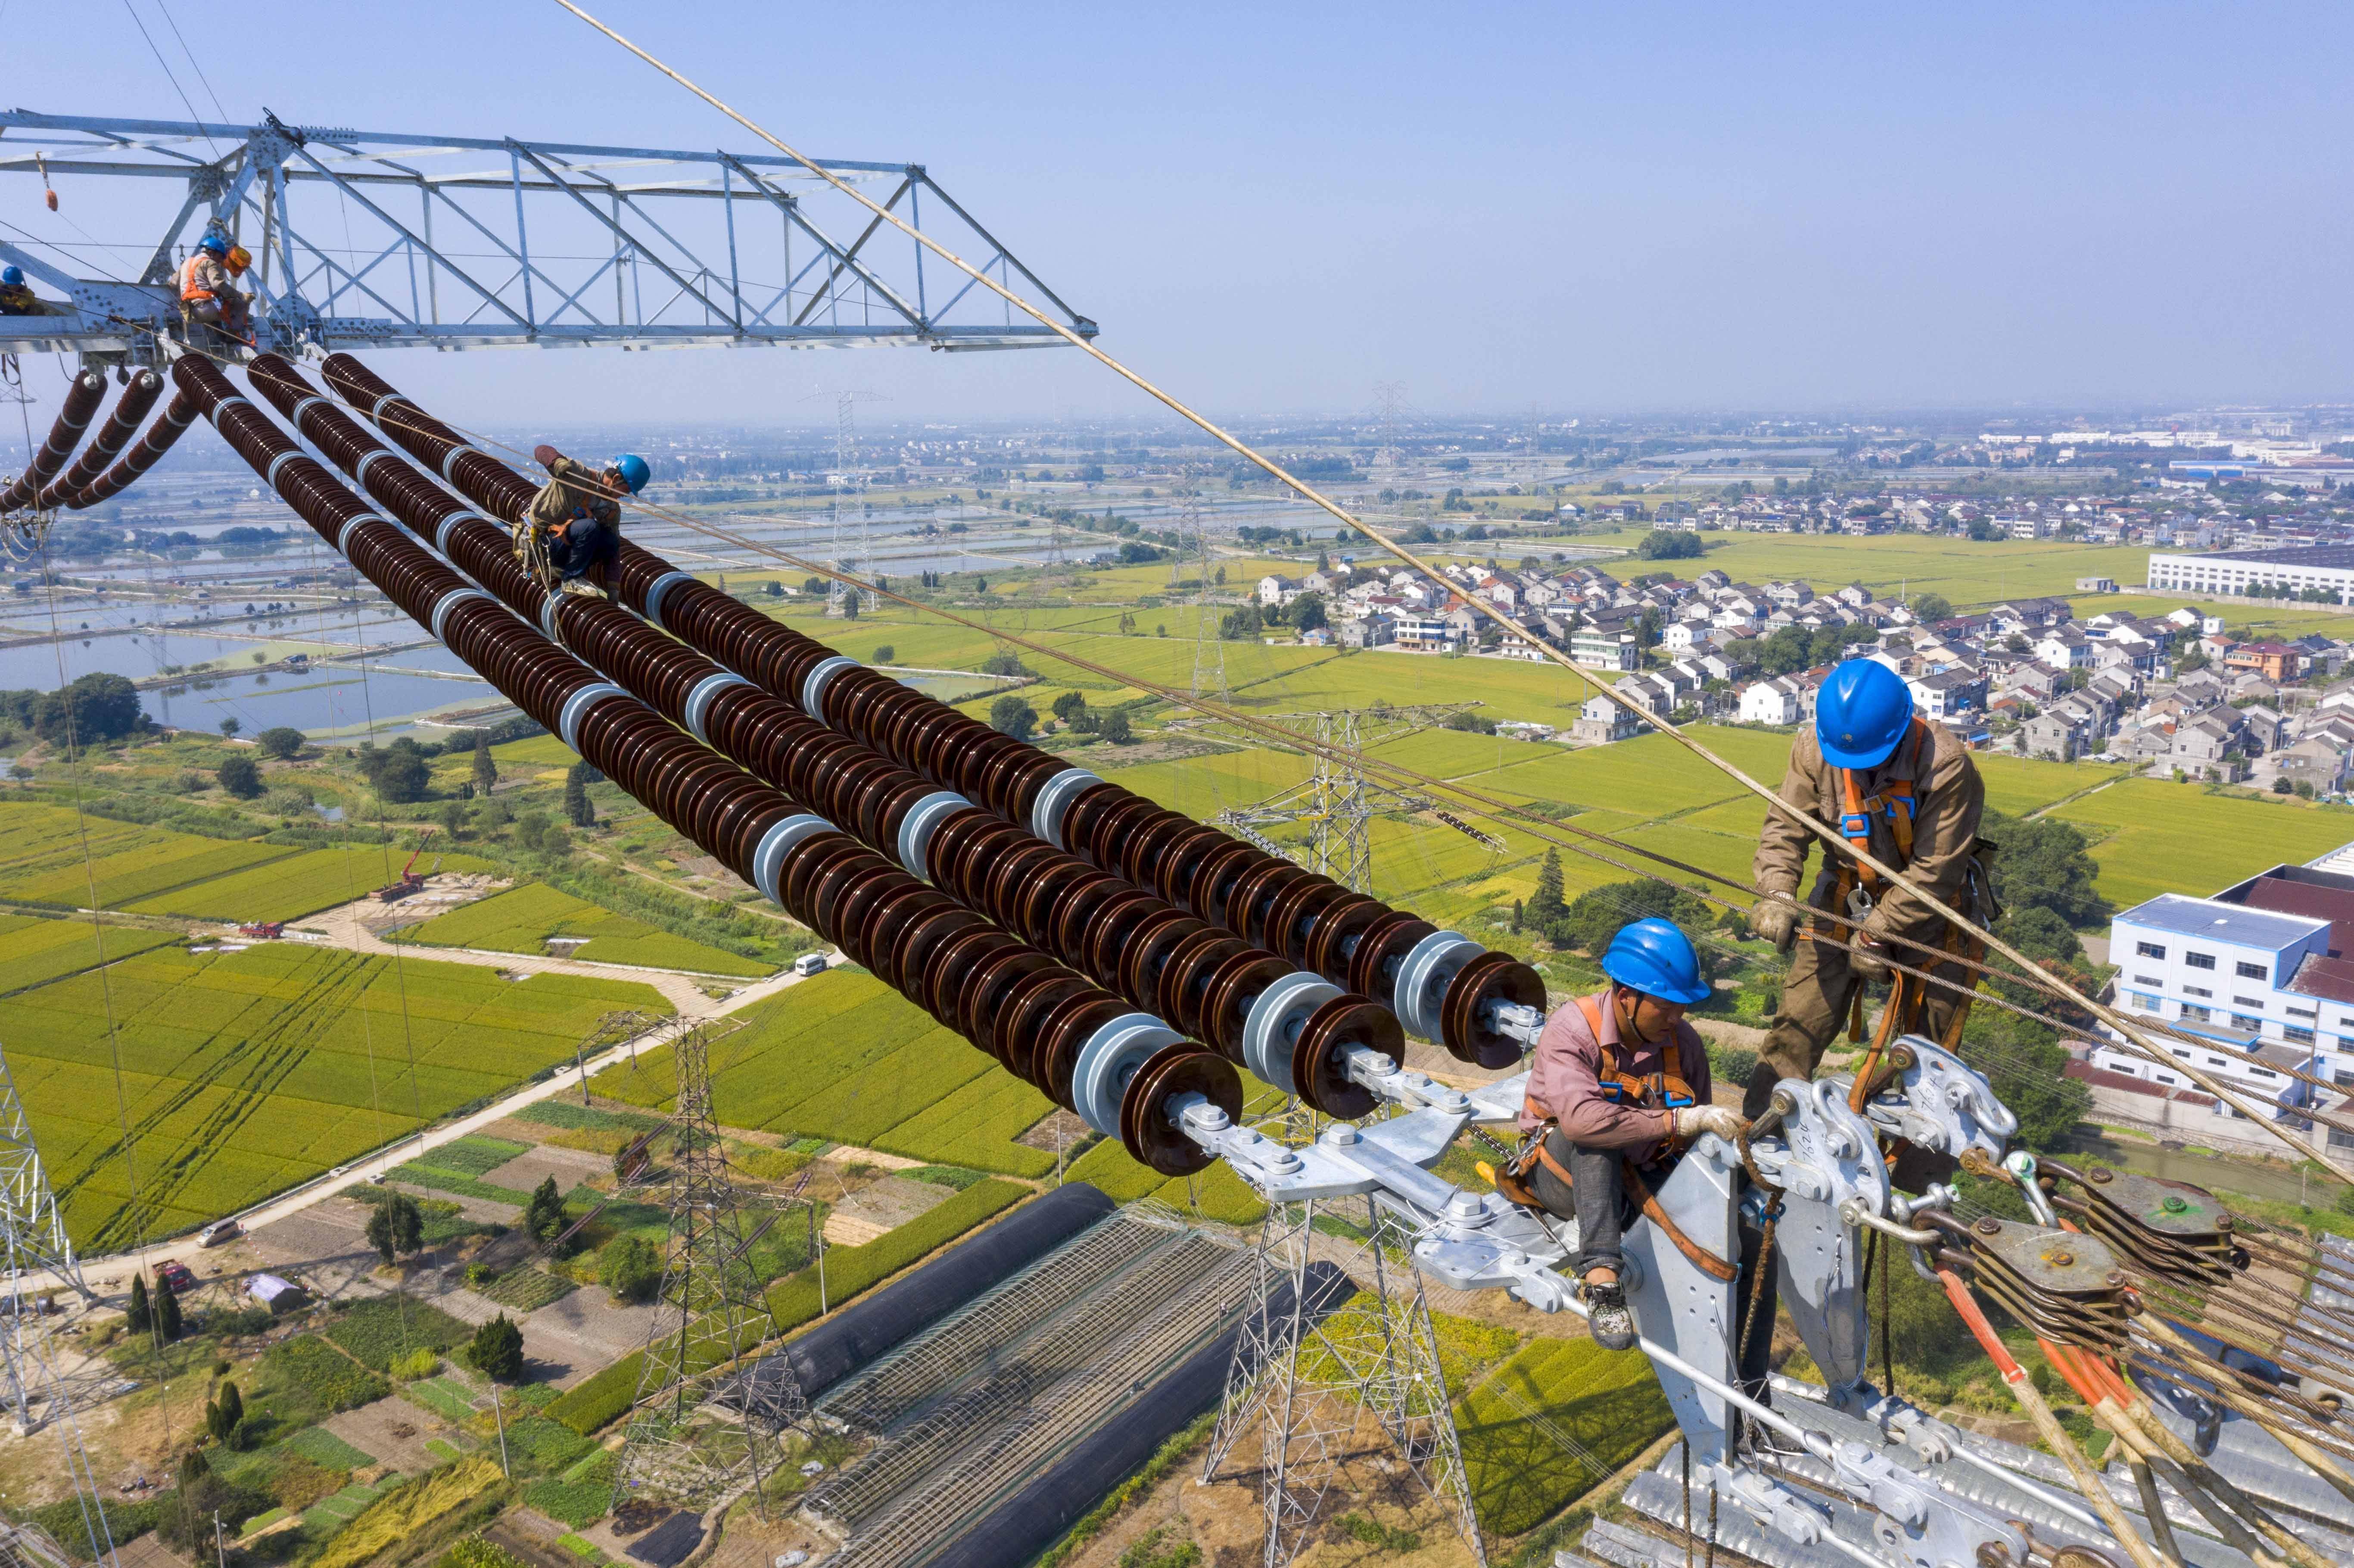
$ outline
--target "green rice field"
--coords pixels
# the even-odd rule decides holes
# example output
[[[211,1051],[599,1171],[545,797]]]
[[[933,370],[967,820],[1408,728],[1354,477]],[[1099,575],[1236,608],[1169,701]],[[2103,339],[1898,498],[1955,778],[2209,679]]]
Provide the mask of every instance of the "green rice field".
[[[590,961],[652,967],[757,979],[774,972],[774,967],[679,937],[539,884],[527,884],[438,916],[402,932],[401,940],[427,945],[533,954],[545,953],[549,938],[567,937],[588,938],[570,956]]]
[[[510,982],[491,969],[275,943],[240,952],[200,955],[164,946],[0,996],[0,1036],[75,1239],[85,1250],[104,1250],[186,1229],[241,1208],[463,1106],[494,1095],[567,1057],[604,1012],[623,1008],[668,1012],[660,994],[637,984],[546,974]],[[0,931],[0,972],[28,972],[57,951],[55,921]]]

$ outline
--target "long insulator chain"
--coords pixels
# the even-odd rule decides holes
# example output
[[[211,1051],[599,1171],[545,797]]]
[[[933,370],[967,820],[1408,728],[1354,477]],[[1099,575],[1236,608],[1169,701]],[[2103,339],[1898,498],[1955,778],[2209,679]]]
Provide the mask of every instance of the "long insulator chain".
[[[33,504],[38,511],[75,505],[77,497],[99,480],[120,451],[137,433],[141,423],[160,395],[164,384],[161,375],[151,369],[143,369],[125,386],[106,422],[69,470],[44,488]]]
[[[622,789],[791,914],[1066,1109],[1073,1109],[1154,1169],[1178,1175],[1204,1168],[1209,1157],[1177,1129],[1175,1112],[1200,1100],[1238,1116],[1241,1081],[1230,1065],[917,880],[699,743],[527,626],[417,545],[309,457],[205,359],[184,356],[173,375],[230,445],[322,537],[410,617]]]
[[[176,392],[163,414],[157,417],[136,444],[102,475],[65,498],[64,503],[70,511],[89,508],[113,497],[139,479],[174,447],[184,432],[202,418],[197,402],[184,390]]]
[[[1331,1116],[1351,1119],[1373,1109],[1372,1094],[1348,1075],[1346,1052],[1361,1046],[1396,1062],[1404,1041],[1393,1014],[1204,922],[1188,917],[831,730],[606,599],[549,592],[514,559],[505,530],[448,495],[322,396],[285,359],[265,354],[249,367],[254,385],[309,439],[422,539],[544,632],[705,742],[914,874],[1242,1066]]]
[[[27,470],[0,491],[0,514],[29,508],[66,465],[101,403],[106,378],[95,370],[84,370],[72,379],[48,437],[32,455]]]
[[[1499,1003],[1543,1010],[1543,983],[1531,966],[1371,898],[1068,765],[761,615],[637,546],[624,542],[614,588],[629,608],[814,719],[1179,909],[1391,1009],[1408,1032],[1441,1042],[1459,1059],[1494,1067],[1518,1060],[1521,1042],[1497,1029]],[[323,367],[330,385],[396,441],[496,517],[523,517],[537,491],[502,461],[467,442],[348,355],[332,355]]]

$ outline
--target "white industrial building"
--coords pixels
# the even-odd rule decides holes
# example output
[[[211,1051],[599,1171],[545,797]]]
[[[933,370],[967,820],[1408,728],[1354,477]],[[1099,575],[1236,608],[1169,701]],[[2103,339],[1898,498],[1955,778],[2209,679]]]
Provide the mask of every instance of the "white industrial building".
[[[2151,553],[2147,558],[2147,587],[2154,590],[2243,595],[2252,588],[2327,590],[2339,603],[2354,603],[2354,546],[2324,545],[2274,549],[2208,553]]]

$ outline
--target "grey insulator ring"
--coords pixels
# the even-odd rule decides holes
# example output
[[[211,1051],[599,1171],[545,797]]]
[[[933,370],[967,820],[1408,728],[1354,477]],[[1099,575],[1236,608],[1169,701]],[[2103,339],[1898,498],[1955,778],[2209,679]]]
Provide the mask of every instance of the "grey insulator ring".
[[[819,662],[805,678],[801,696],[801,708],[811,717],[822,717],[821,704],[824,688],[833,676],[843,671],[860,667],[858,662],[843,655],[833,655]]]
[[[469,587],[458,589],[445,595],[436,602],[432,609],[429,629],[437,641],[447,641],[444,633],[444,622],[447,613],[461,601],[472,598],[495,602],[489,594],[480,588]]]
[[[1484,950],[1480,945],[1454,931],[1438,931],[1422,939],[1405,957],[1397,969],[1393,993],[1393,1010],[1406,1032],[1428,1041],[1441,1040],[1442,1012],[1447,985],[1456,972]]]
[[[1343,994],[1341,988],[1309,971],[1296,971],[1273,982],[1254,1002],[1245,1022],[1242,1048],[1245,1067],[1263,1081],[1288,1094],[1298,1092],[1290,1066],[1297,1029],[1323,1002]]]
[[[817,833],[835,831],[832,823],[817,815],[805,813],[785,818],[768,830],[751,854],[752,881],[761,893],[782,908],[779,876],[785,856],[795,844]]]
[[[748,682],[730,672],[720,671],[705,676],[690,691],[683,706],[683,718],[687,728],[703,743],[711,744],[704,726],[709,703],[721,692],[731,685],[749,685]]]
[[[662,600],[670,588],[678,583],[696,580],[687,572],[673,570],[661,575],[645,591],[643,616],[658,627],[663,626],[661,609]]]
[[[1042,788],[1033,810],[1032,832],[1037,837],[1068,852],[1061,833],[1061,822],[1071,803],[1091,785],[1101,782],[1099,777],[1086,769],[1075,767],[1053,776]]]
[[[599,682],[579,689],[567,698],[559,713],[558,732],[566,746],[578,753],[577,735],[579,724],[592,706],[608,697],[631,695],[623,688],[610,682]]]
[[[971,802],[956,791],[939,790],[919,799],[906,815],[897,840],[898,859],[905,870],[927,882],[930,881],[927,860],[928,840],[941,824],[960,810],[971,810]]]
[[[1073,1107],[1099,1134],[1119,1138],[1121,1094],[1138,1069],[1158,1051],[1184,1038],[1158,1017],[1143,1012],[1119,1016],[1099,1028],[1080,1050],[1071,1080]]]

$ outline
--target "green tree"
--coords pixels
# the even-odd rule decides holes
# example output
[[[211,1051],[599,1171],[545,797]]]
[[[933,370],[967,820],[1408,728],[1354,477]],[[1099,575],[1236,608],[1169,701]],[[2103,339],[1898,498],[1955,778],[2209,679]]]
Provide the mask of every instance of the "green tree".
[[[1069,725],[1079,715],[1087,711],[1087,702],[1083,693],[1075,690],[1066,692],[1055,697],[1051,705],[1051,713],[1059,721]]]
[[[2068,925],[2082,930],[2107,920],[2112,908],[2096,890],[2097,867],[2089,855],[2087,840],[2075,826],[2053,817],[2016,820],[1990,810],[1984,815],[1981,832],[1999,847],[1991,870],[1996,898],[2011,916],[2031,908],[2046,909]]]
[[[608,1243],[599,1259],[599,1278],[617,1300],[638,1304],[652,1299],[661,1285],[663,1266],[660,1253],[651,1239],[637,1233],[623,1233]]]
[[[1324,601],[1321,596],[1314,593],[1304,594],[1285,609],[1284,617],[1298,631],[1304,632],[1326,627],[1329,623]]]
[[[575,827],[584,829],[593,826],[596,820],[595,809],[587,793],[588,765],[584,762],[576,762],[567,770],[564,788],[563,806],[566,818]]]
[[[1693,895],[1658,879],[1647,878],[1608,885],[1580,895],[1551,926],[1547,934],[1564,945],[1579,947],[1598,957],[1619,929],[1637,919],[1656,916],[1670,919],[1688,929],[1705,928],[1710,922],[1710,908]],[[1702,951],[1703,975],[1708,972],[1708,953]]]
[[[1522,901],[1517,897],[1513,900],[1510,923],[1510,929],[1512,934],[1518,935],[1523,930],[1524,913]]]
[[[458,839],[467,824],[468,818],[465,808],[460,800],[452,800],[444,802],[438,814],[439,821],[451,841]]]
[[[565,1228],[564,1199],[554,1176],[550,1174],[533,1191],[528,1201],[524,1218],[525,1227],[534,1238],[543,1243],[552,1240]]]
[[[234,755],[224,759],[217,772],[218,782],[225,792],[240,799],[256,799],[266,792],[258,764],[249,756]]]
[[[307,740],[302,730],[288,726],[274,726],[264,730],[257,736],[257,743],[265,755],[281,760],[292,758],[300,753]]]
[[[219,731],[225,738],[233,737],[242,729],[241,721],[232,715],[221,719],[218,724]]]
[[[1018,653],[1011,648],[1001,648],[991,653],[983,662],[982,673],[990,675],[1013,678],[1029,677],[1032,673],[1022,662]]]
[[[1644,559],[1683,559],[1700,557],[1704,551],[1698,533],[1653,529],[1638,547],[1638,554]]]
[[[524,1367],[524,1345],[520,1329],[503,1313],[480,1326],[467,1348],[464,1359],[476,1370],[497,1382],[513,1383],[520,1379]]]
[[[411,803],[424,799],[430,785],[430,769],[419,747],[408,736],[401,736],[381,750],[363,746],[357,759],[359,770],[384,800],[389,803]]]
[[[474,734],[472,761],[472,781],[478,795],[488,798],[497,782],[497,771],[492,753],[487,731],[478,729]]]
[[[1528,922],[1542,932],[1565,914],[1564,874],[1557,848],[1549,847],[1540,868],[1533,891],[1528,901],[1526,912]]]
[[[234,1383],[223,1382],[217,1393],[205,1407],[205,1420],[207,1432],[217,1442],[225,1446],[232,1446],[232,1440],[243,1415],[241,1397]]]
[[[62,690],[43,694],[33,715],[33,726],[39,739],[56,745],[87,746],[119,740],[147,727],[149,722],[141,708],[137,690],[127,678],[112,673],[91,673],[78,678]]]
[[[1916,617],[1924,622],[1935,622],[1951,618],[1954,612],[1952,603],[1943,596],[1934,593],[1925,593],[1914,597],[1910,607]]]
[[[1100,725],[1100,733],[1104,740],[1109,744],[1124,746],[1132,743],[1133,737],[1129,718],[1124,710],[1113,709],[1103,715]]]
[[[146,1332],[153,1325],[153,1309],[144,1275],[134,1275],[127,1311],[127,1330],[133,1333]]]
[[[872,652],[872,662],[880,665],[890,663],[896,657],[896,649],[891,643],[878,644]]]
[[[1008,694],[998,698],[991,706],[989,722],[992,728],[1019,739],[1027,740],[1036,732],[1037,716],[1034,709],[1018,695]]]
[[[182,1312],[175,1292],[167,1279],[159,1277],[154,1297],[154,1324],[155,1333],[163,1342],[175,1341],[183,1332]]]
[[[1225,614],[1219,624],[1219,638],[1228,641],[1258,641],[1263,633],[1266,623],[1257,604],[1249,604]]]
[[[394,1263],[397,1255],[414,1253],[422,1245],[422,1214],[415,1200],[403,1193],[392,1193],[376,1207],[366,1226],[365,1236],[387,1265]]]
[[[2019,1141],[2023,1148],[2054,1148],[2085,1115],[2090,1106],[2089,1089],[2082,1083],[2063,1075],[2069,1059],[2056,1031],[2042,1023],[1993,1008],[1974,1008],[1962,1035],[1962,1054],[1986,1071],[1992,1088],[2020,1119]]]

